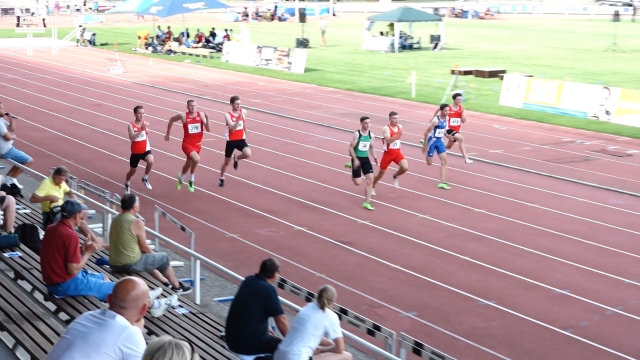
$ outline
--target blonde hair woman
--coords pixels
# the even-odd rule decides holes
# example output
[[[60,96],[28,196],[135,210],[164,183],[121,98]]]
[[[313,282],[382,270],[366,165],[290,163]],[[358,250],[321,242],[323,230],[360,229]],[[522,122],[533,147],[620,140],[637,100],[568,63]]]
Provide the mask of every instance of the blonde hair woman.
[[[329,285],[325,285],[320,288],[315,302],[307,304],[297,315],[292,322],[289,332],[280,344],[274,355],[274,360],[307,360],[311,358],[326,360],[352,360],[352,355],[344,350],[344,342],[338,316],[331,309],[337,297],[336,289]]]
[[[166,335],[164,335],[149,342],[143,356],[142,360],[198,360],[200,359],[199,355],[195,352],[193,345],[185,340],[178,340]]]

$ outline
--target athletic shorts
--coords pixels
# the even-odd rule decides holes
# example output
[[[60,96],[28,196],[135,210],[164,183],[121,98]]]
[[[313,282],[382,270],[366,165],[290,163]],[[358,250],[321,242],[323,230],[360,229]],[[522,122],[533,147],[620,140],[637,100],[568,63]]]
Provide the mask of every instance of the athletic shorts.
[[[437,151],[438,155],[443,154],[441,153],[446,153],[446,147],[444,143],[441,138],[430,137],[428,140],[427,147],[428,147],[427,156],[429,158],[433,157],[435,152]]]
[[[164,273],[170,265],[170,258],[167,254],[159,252],[154,253],[143,253],[140,259],[136,263],[124,265],[110,265],[112,270],[116,272],[128,274],[157,270],[161,273]]]
[[[446,134],[453,137],[454,136],[460,132],[452,129],[447,129],[446,132]],[[451,137],[450,141],[455,142],[457,141]]]
[[[137,168],[140,161],[145,161],[146,163],[146,157],[152,154],[151,150],[149,150],[144,153],[140,154],[131,154],[130,157],[130,167],[133,168]]]
[[[14,147],[11,147],[8,151],[1,155],[0,154],[0,159],[9,159],[14,161],[22,165],[32,160],[32,158],[26,154],[24,152],[20,151]]]
[[[357,157],[357,158],[360,163],[360,167],[357,168],[353,166],[353,161],[352,164],[352,178],[361,178],[364,173],[365,177],[366,175],[374,173],[372,164],[369,158],[367,157]]]
[[[225,151],[225,158],[231,158],[234,151],[235,150],[241,151],[245,148],[249,146],[244,138],[239,140],[230,140],[226,142]]]
[[[189,158],[191,153],[195,151],[199,156],[201,149],[201,142],[200,144],[196,144],[184,143],[183,141],[182,146],[182,150],[187,157],[188,158]]]
[[[394,164],[399,164],[401,161],[405,159],[405,158],[401,151],[385,151],[381,159],[380,164],[380,169],[382,170],[386,170],[391,163],[392,162],[396,163]]]

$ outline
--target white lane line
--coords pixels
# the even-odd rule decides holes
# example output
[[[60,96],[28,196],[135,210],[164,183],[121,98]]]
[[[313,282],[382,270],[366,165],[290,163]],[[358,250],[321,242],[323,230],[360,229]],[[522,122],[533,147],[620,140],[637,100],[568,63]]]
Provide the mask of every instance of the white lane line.
[[[619,352],[596,343],[537,320],[504,307],[440,282],[394,264],[333,240],[322,235],[312,232],[304,228],[300,230],[342,247],[383,264],[450,290],[478,301],[482,302],[511,314],[585,343],[627,359],[633,359],[633,358]],[[208,194],[230,202],[249,210],[256,212],[264,216],[290,226],[297,226],[286,221],[226,198],[204,189],[198,189]],[[80,141],[27,120],[22,120],[66,138],[125,161],[129,160]],[[291,196],[249,181],[230,175],[228,176],[288,197],[295,198]],[[5,97],[16,102],[31,106],[39,110],[44,111],[75,122],[75,120],[66,117],[34,106],[12,98]],[[173,176],[155,171],[153,171],[168,178],[173,179]],[[366,224],[390,232],[390,231],[368,223]],[[121,139],[128,140],[122,137],[102,131]],[[181,157],[167,153],[167,155],[180,159]],[[316,206],[318,205],[299,199],[303,202]],[[209,167],[203,166],[208,169],[215,172],[216,170]],[[401,234],[397,234],[402,237],[407,237]]]
[[[450,170],[455,170],[474,175],[510,184],[548,193],[569,198],[576,200],[593,204],[634,214],[640,215],[640,212],[636,212],[629,210],[616,207],[606,204],[596,202],[586,199],[571,196],[563,193],[559,193],[544,189],[500,179],[485,175],[451,167]],[[124,89],[128,91],[144,94],[146,96],[156,97],[165,100],[165,98],[160,96],[149,94],[145,92],[130,89],[112,84],[107,85],[117,88]],[[301,132],[301,131],[278,125],[262,122],[272,126],[276,126],[293,131]],[[104,93],[108,93],[103,91],[102,91],[80,85],[74,83],[66,82],[67,83]],[[73,75],[74,77],[89,81],[98,82],[98,81]],[[320,135],[311,133],[303,132],[304,133],[320,137]],[[15,68],[11,68],[13,69],[26,72],[26,70]],[[113,96],[122,97],[114,94],[108,94]],[[214,112],[219,110],[210,109]],[[329,139],[334,140],[333,138],[323,137]],[[33,65],[33,67],[44,68]],[[53,72],[58,72],[54,70],[50,70]],[[44,74],[40,76],[47,77]],[[175,102],[179,100],[171,100]],[[150,104],[158,107],[155,104]]]
[[[362,224],[370,226],[376,229],[384,231],[396,236],[404,238],[413,242],[427,246],[465,260],[539,286],[547,288],[557,292],[561,290],[514,273],[481,262],[456,253],[416,239],[406,235],[367,222]],[[229,174],[228,176],[300,202],[322,209],[326,211],[354,221],[359,221],[359,219],[353,217],[300,198],[282,192]],[[640,283],[638,283],[561,259],[514,244],[512,246],[530,251],[550,258],[604,275],[619,279],[640,286]],[[288,173],[247,159],[247,162],[293,177],[355,196],[360,196],[355,194],[293,174]],[[566,294],[566,295],[606,309],[640,321],[640,317],[626,313],[622,311],[573,294]],[[433,221],[501,242],[508,244],[508,242],[468,229],[439,220],[431,218]],[[48,111],[29,104],[33,108],[50,113],[92,129],[96,128],[53,112]],[[60,103],[102,116],[120,122],[125,122],[107,115],[99,113],[76,106],[58,101]],[[379,201],[377,203],[382,204],[415,215],[420,215],[420,214]],[[97,129],[99,131],[110,135],[125,141],[129,141],[127,138],[111,133],[105,130]],[[156,152],[163,153],[171,157],[182,159],[180,157],[156,148]],[[216,153],[221,153],[223,152],[203,146],[203,148]],[[217,170],[204,165],[200,166],[215,172]],[[30,93],[27,89],[22,91]],[[151,130],[153,132],[160,134],[159,132]],[[47,98],[46,96],[40,95],[39,96]],[[15,100],[17,102],[24,103],[18,100]]]

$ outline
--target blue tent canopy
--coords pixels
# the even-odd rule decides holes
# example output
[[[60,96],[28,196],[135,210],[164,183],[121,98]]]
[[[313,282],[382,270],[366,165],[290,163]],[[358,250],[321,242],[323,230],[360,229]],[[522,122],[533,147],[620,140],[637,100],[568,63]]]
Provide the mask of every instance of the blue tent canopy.
[[[139,11],[138,14],[143,15],[148,15],[157,16],[161,18],[164,18],[176,15],[199,11],[203,10],[229,8],[229,6],[216,0],[152,0],[152,3],[147,7]]]
[[[128,0],[107,11],[106,13],[137,13],[141,10],[147,8],[153,4],[154,0]]]

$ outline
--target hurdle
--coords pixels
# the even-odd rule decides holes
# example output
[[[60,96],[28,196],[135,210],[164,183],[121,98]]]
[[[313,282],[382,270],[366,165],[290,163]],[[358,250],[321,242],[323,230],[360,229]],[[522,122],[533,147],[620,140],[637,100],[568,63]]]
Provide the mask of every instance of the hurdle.
[[[154,210],[154,224],[155,222],[154,231],[160,235],[160,217],[164,218],[180,229],[183,232],[189,236],[190,240],[190,245],[189,249],[193,252],[195,252],[195,233],[189,229],[172,216],[160,208],[159,206],[155,205]],[[191,255],[190,258],[190,279],[184,279],[192,284],[194,291],[194,301],[196,304],[200,304],[200,283],[201,279],[200,274],[200,260]],[[157,252],[160,247],[159,238],[155,236],[155,248]]]
[[[400,333],[399,344],[400,351],[399,357],[401,360],[405,360],[407,357],[407,351],[424,359],[429,360],[456,360],[456,359],[448,355],[433,348],[426,344],[415,339],[404,333]]]
[[[378,324],[367,318],[335,303],[332,310],[338,315],[339,320],[356,328],[367,335],[384,342],[386,351],[391,354],[395,354],[396,342],[397,337],[395,332]],[[276,285],[280,289],[296,296],[302,299],[307,303],[313,302],[316,296],[315,293],[280,276]]]
[[[71,38],[75,36],[80,31],[80,27],[76,27],[66,36],[58,43],[58,28],[53,26],[52,31],[52,55],[59,51],[62,46],[61,44],[67,41],[70,41]]]
[[[27,55],[32,57],[33,53],[33,34],[36,33],[45,33],[45,29],[43,28],[27,28],[17,27],[19,28],[15,28],[15,33],[25,33],[27,34],[27,38],[26,42],[27,46]]]

